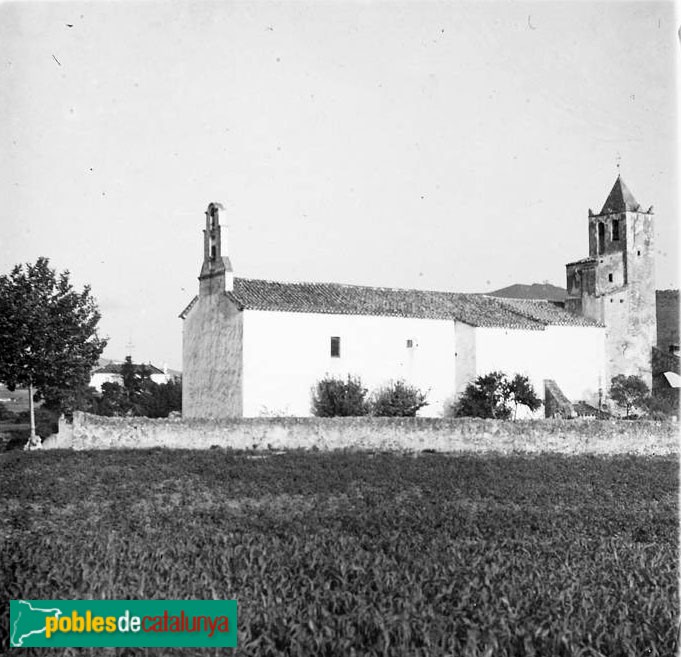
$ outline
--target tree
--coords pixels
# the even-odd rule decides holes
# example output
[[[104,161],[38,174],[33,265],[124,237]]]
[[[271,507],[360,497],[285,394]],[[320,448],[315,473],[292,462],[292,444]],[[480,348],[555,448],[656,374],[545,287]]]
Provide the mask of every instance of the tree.
[[[639,377],[635,375],[626,376],[621,374],[611,378],[610,396],[613,401],[621,408],[625,409],[625,417],[629,418],[631,409],[643,409],[647,407],[650,396],[649,389],[646,383]]]
[[[43,401],[42,408],[52,411],[58,415],[63,414],[69,419],[72,419],[73,412],[77,410],[92,413],[98,413],[99,396],[95,388],[89,386],[85,384],[70,389],[47,387],[43,393]]]
[[[360,378],[348,375],[347,380],[339,379],[328,376],[318,382],[312,392],[312,409],[313,415],[320,417],[349,416],[363,416],[368,414],[369,407],[366,401],[367,389],[363,387]]]
[[[454,411],[454,416],[466,416],[499,419],[509,419],[511,415],[511,410],[508,404],[510,394],[508,388],[508,381],[506,375],[499,371],[494,371],[484,375],[478,376],[474,382],[468,384],[455,406]]]
[[[157,389],[157,400],[158,417],[166,417],[172,412],[181,413],[182,407],[182,382],[178,379],[172,379],[164,384],[158,384]]]
[[[132,356],[127,356],[121,367],[121,374],[123,386],[128,392],[131,398],[141,393],[147,383],[151,381],[151,369],[143,364],[136,365],[132,363]]]
[[[101,387],[101,395],[98,401],[95,413],[100,415],[109,416],[123,416],[132,414],[132,406],[128,392],[124,386],[117,382],[104,382]]]
[[[181,382],[177,381],[171,381],[159,384],[149,379],[145,379],[141,390],[133,399],[133,414],[154,418],[167,417],[171,411],[181,411],[182,400],[181,393]]]
[[[422,392],[417,388],[401,380],[388,382],[389,383],[375,392],[371,400],[371,414],[375,416],[390,417],[414,417],[419,410],[428,404],[426,400],[427,394]]]
[[[508,384],[508,390],[510,394],[510,400],[514,405],[513,419],[516,419],[519,404],[525,406],[531,411],[536,411],[543,404],[537,395],[528,377],[517,373]]]
[[[538,398],[527,376],[516,374],[510,381],[504,373],[498,371],[494,371],[487,374],[478,376],[475,381],[469,384],[453,407],[453,414],[458,417],[465,416],[498,419],[510,419],[512,413],[514,418],[519,405],[527,406],[532,411],[538,409],[542,402]],[[514,412],[510,407],[514,404]]]
[[[0,379],[11,392],[18,387],[28,387],[31,430],[29,442],[35,442],[35,420],[34,401],[40,401],[49,390],[53,395],[55,390],[73,390],[88,383],[91,369],[97,362],[106,344],[106,340],[99,337],[97,331],[100,314],[88,284],[78,293],[71,284],[68,270],[58,274],[50,268],[48,259],[40,256],[35,264],[16,265],[9,275],[0,276]]]
[[[133,364],[129,355],[121,367],[122,384],[115,382],[107,382],[102,385],[102,393],[94,412],[108,416],[122,416],[126,415],[143,416],[154,418],[167,417],[172,411],[181,411],[181,381],[175,381],[159,384],[151,380],[151,369],[143,364]]]

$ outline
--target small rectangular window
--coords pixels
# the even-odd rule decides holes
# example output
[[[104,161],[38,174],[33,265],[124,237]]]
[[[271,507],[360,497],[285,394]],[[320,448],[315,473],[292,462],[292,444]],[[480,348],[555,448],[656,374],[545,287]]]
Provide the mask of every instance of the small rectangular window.
[[[641,255],[641,251],[639,249],[637,252],[638,257],[639,256]]]
[[[407,339],[406,344],[407,348],[413,348],[413,340],[411,339]]]
[[[608,273],[608,278],[609,282],[613,282],[613,275],[611,272],[609,275]]]
[[[613,220],[612,223],[612,241],[619,241],[619,220]]]
[[[330,357],[340,357],[340,337],[331,337],[330,342]]]

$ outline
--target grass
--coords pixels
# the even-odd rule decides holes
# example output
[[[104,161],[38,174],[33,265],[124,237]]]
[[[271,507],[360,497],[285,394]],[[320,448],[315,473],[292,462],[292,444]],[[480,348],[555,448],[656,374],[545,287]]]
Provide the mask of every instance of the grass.
[[[7,598],[236,598],[239,602],[239,655],[608,655],[675,655],[679,622],[678,582],[678,460],[672,457],[452,456],[293,452],[265,457],[219,450],[192,452],[158,451],[8,453],[0,455],[0,536],[0,572]],[[3,604],[0,630],[6,642],[8,606]],[[26,649],[16,654],[68,654]],[[174,649],[163,654],[194,654],[191,649]]]

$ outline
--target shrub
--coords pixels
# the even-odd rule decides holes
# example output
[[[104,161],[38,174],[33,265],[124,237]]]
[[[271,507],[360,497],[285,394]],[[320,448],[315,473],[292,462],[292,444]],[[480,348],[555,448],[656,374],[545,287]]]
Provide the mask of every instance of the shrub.
[[[392,381],[373,393],[370,403],[372,415],[384,417],[414,417],[419,410],[428,404],[426,400],[427,394],[422,392],[417,388],[407,383],[403,380]]]
[[[53,434],[58,432],[58,425],[59,413],[41,406],[35,408],[35,416],[36,434],[43,439]],[[20,422],[30,423],[30,411],[25,411],[18,414],[18,418]],[[28,431],[25,438],[28,438]]]
[[[679,417],[679,410],[680,402],[678,389],[670,389],[672,390],[658,391],[654,392],[648,403],[648,418],[655,420],[668,420],[674,417]]]
[[[0,434],[0,452],[2,451],[23,450],[31,433],[28,428],[19,428],[21,429],[11,430],[4,429]]]
[[[72,420],[74,411],[82,411],[90,413],[97,413],[98,401],[99,396],[95,389],[86,385],[79,385],[69,389],[52,387],[46,388],[42,408],[54,411],[58,415],[63,413],[67,419]]]
[[[312,414],[318,417],[353,416],[363,416],[368,414],[369,406],[366,400],[367,389],[363,387],[360,378],[348,375],[347,380],[327,376],[318,382],[312,391]]]
[[[4,402],[0,402],[0,421],[5,422],[17,422],[17,414],[10,410]]]
[[[510,396],[510,400],[514,405],[514,411],[513,418],[515,419],[517,414],[518,406],[526,406],[531,411],[535,411],[539,409],[542,404],[542,402],[537,395],[528,377],[517,373],[508,384],[508,391]]]
[[[181,412],[182,402],[182,385],[181,380],[171,380],[166,383],[158,384],[151,380],[149,372],[142,369],[130,374],[123,370],[123,384],[116,382],[106,382],[102,384],[102,391],[100,395],[95,396],[93,407],[90,412],[105,416],[143,416],[153,418],[167,417],[172,412]],[[132,367],[129,360],[125,362]]]
[[[478,376],[474,382],[468,384],[464,391],[452,408],[452,414],[457,417],[467,416],[484,418],[509,419],[511,415],[511,410],[508,404],[509,396],[507,388],[508,380],[502,372],[495,371],[487,374]]]
[[[516,416],[518,405],[524,405],[533,411],[538,409],[542,404],[527,376],[516,374],[511,380],[501,371],[494,371],[484,375],[478,376],[476,380],[468,385],[457,401],[445,414],[449,415],[499,419],[509,419]]]

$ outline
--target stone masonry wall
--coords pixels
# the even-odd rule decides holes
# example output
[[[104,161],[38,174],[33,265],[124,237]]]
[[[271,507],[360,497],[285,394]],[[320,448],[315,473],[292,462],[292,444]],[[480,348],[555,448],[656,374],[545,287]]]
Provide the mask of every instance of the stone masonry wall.
[[[242,360],[243,330],[243,317],[223,292],[200,296],[185,318],[183,326],[183,416],[188,417],[240,417],[243,412],[243,393],[242,388],[243,366]]]
[[[75,412],[73,424],[61,421],[59,434],[45,440],[44,449],[93,449],[170,448],[203,449],[214,447],[263,450],[276,449],[332,450],[337,449],[408,451],[432,450],[439,452],[549,452],[571,454],[608,454],[631,453],[646,455],[679,454],[678,424],[646,421],[552,420],[534,420],[511,422],[465,418],[453,419],[431,418],[255,418],[224,420],[199,420],[131,418],[107,418]]]

